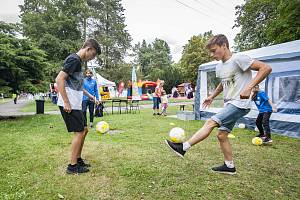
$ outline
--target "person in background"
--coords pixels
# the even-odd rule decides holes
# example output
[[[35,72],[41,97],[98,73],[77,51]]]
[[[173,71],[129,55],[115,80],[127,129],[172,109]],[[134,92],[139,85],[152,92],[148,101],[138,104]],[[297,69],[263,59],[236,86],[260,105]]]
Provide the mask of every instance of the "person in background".
[[[277,108],[276,107],[269,98],[266,94],[266,93],[260,90],[258,85],[256,85],[253,89],[252,99],[255,103],[259,111],[259,113],[256,120],[256,125],[259,131],[259,134],[255,137],[259,137],[263,139],[263,143],[272,143],[270,128],[269,121],[272,112],[277,112]]]
[[[159,105],[161,101],[161,93],[163,89],[164,81],[160,81],[158,85],[156,86],[155,91],[153,95],[153,115],[160,115],[159,110]]]
[[[163,89],[161,98],[162,104],[162,111],[161,115],[166,116],[167,114],[166,110],[167,112],[168,102],[168,97],[165,90],[164,91]]]
[[[96,99],[95,101],[91,99],[86,95],[83,95],[82,106],[82,110],[86,121],[87,123],[87,107],[89,110],[89,121],[90,121],[89,125],[91,129],[93,126],[94,112],[95,106],[95,102],[98,106],[99,102],[99,97],[97,84],[96,80],[92,78],[93,76],[93,72],[89,69],[88,68],[85,72],[86,78],[84,79],[83,88],[90,94],[95,97],[96,97]]]

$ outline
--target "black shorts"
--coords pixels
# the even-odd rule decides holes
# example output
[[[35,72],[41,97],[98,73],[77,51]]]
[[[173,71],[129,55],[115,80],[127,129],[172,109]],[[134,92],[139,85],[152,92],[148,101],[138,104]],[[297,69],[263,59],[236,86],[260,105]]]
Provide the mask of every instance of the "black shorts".
[[[88,126],[86,125],[86,121],[84,118],[83,114],[81,110],[73,110],[69,113],[68,113],[64,111],[63,107],[59,106],[59,108],[61,112],[61,114],[65,122],[68,132],[81,132],[83,131],[85,126]]]

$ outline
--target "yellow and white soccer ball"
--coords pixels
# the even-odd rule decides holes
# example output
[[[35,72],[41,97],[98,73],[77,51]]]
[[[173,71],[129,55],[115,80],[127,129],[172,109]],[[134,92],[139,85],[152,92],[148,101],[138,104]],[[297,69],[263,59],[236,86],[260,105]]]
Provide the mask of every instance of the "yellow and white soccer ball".
[[[254,137],[252,140],[252,144],[258,146],[262,145],[263,142],[261,138],[259,137]]]
[[[169,133],[170,140],[173,142],[178,143],[182,143],[184,141],[185,137],[185,132],[182,128],[176,127],[175,127],[171,129]]]
[[[97,123],[96,128],[96,132],[104,134],[102,133],[105,133],[109,131],[109,124],[108,123],[104,121],[101,121]]]

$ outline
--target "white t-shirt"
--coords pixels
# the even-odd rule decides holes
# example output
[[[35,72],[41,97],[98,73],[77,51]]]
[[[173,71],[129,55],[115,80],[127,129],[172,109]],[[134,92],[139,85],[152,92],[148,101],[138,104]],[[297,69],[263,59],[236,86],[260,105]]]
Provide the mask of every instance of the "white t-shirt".
[[[233,104],[237,107],[245,109],[251,108],[251,99],[240,99],[240,94],[245,87],[249,84],[252,79],[252,73],[250,67],[254,60],[248,56],[244,55],[237,54],[233,54],[231,58],[225,62],[219,63],[216,67],[216,76],[221,79],[221,81],[223,88],[224,102]]]

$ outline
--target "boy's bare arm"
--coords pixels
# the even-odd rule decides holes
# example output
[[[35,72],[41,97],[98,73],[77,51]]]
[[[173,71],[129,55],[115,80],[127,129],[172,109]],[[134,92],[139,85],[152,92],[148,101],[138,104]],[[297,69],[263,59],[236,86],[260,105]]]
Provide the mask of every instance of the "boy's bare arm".
[[[69,100],[67,96],[64,84],[65,84],[65,80],[68,78],[68,74],[63,71],[60,71],[56,78],[57,87],[58,91],[60,94],[64,102],[64,110],[69,113],[71,112],[72,108],[71,108]]]
[[[203,108],[209,107],[215,97],[219,95],[223,90],[223,88],[222,83],[219,83],[219,84],[213,93],[203,101],[202,106],[203,104]]]
[[[272,102],[270,99],[268,101],[272,108],[273,113],[274,112],[277,112],[277,108],[276,107]]]
[[[95,97],[90,94],[87,90],[83,89],[83,93],[87,96],[92,100],[94,101],[95,99]]]
[[[220,94],[223,90],[222,82],[221,84],[220,82],[219,84],[212,94],[211,93],[210,98],[214,99],[214,98]]]
[[[257,75],[253,78],[246,88],[244,88],[242,92],[240,94],[240,98],[243,99],[249,99],[252,90],[254,86],[258,85],[261,82],[271,73],[272,69],[270,66],[263,62],[256,60],[255,60],[250,67],[251,70],[258,71]]]

